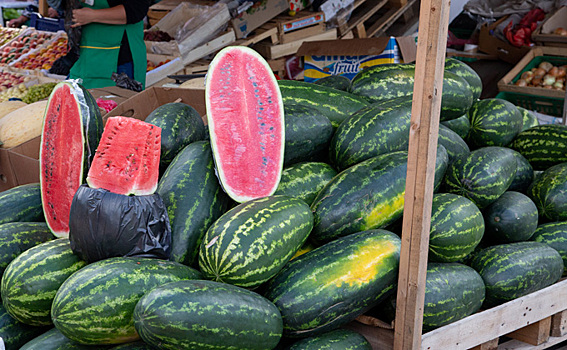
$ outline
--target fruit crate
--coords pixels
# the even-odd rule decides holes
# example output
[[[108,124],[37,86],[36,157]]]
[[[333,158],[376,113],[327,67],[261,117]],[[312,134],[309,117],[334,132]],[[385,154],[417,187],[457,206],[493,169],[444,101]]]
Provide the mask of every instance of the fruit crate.
[[[504,91],[498,93],[496,97],[510,102],[517,106],[530,110],[556,117],[561,117],[563,109],[564,101],[562,98],[558,98],[526,94],[522,93]]]

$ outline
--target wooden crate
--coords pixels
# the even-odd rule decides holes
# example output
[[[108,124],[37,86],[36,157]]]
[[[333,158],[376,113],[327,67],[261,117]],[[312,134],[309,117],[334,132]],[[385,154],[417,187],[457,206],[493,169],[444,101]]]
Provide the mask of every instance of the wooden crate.
[[[291,16],[284,14],[278,16],[268,23],[277,26],[279,43],[284,44],[323,33],[326,29],[324,12],[300,11],[295,16]]]
[[[246,38],[239,39],[235,41],[234,45],[246,46],[250,46],[258,43],[264,41],[268,41],[272,44],[278,44],[279,40],[277,27],[270,24],[265,24],[257,28]]]
[[[263,56],[267,59],[272,60],[287,56],[292,55],[296,53],[303,42],[308,41],[328,40],[332,40],[337,39],[337,32],[336,28],[334,28],[317,35],[311,36],[307,38],[303,38],[289,43],[281,44],[273,44],[265,42],[260,42],[253,47]]]

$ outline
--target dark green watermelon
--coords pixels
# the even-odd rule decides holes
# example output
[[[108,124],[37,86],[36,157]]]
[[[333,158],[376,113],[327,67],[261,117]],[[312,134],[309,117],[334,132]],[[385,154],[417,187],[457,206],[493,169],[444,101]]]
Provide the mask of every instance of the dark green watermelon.
[[[446,72],[450,72],[459,76],[465,79],[469,83],[471,91],[473,96],[473,100],[477,100],[480,96],[482,91],[482,82],[480,76],[470,66],[463,62],[459,60],[452,58],[446,58],[444,69]]]
[[[541,174],[541,175],[534,179],[527,191],[528,196],[532,199],[538,208],[539,216],[547,219],[551,221],[562,221],[567,220],[567,162],[550,167]]]
[[[440,122],[440,124],[445,126],[452,130],[460,136],[461,138],[466,139],[471,127],[469,119],[467,115],[466,114],[462,116],[455,119]]]
[[[20,348],[20,350],[94,350],[93,347],[88,346],[79,344],[71,340],[63,335],[60,331],[54,328],[33,339]],[[106,346],[97,346],[96,349],[99,350],[110,349]]]
[[[559,252],[563,260],[565,268],[567,269],[567,221],[561,221],[557,222],[554,222],[542,224],[537,227],[534,233],[530,239],[537,242],[545,243],[554,249]]]
[[[321,78],[315,81],[314,84],[325,86],[340,90],[346,91],[349,89],[350,85],[350,78],[349,80],[346,76],[340,75],[332,75],[322,78]]]
[[[521,132],[535,126],[539,125],[539,122],[536,116],[530,111],[522,107],[518,106],[517,107],[518,109],[522,115],[523,119],[523,124]]]
[[[337,173],[331,166],[325,163],[317,162],[302,162],[290,166],[284,169],[277,189],[274,195],[283,195],[300,199],[311,205],[317,194]]]
[[[51,327],[39,327],[27,325],[16,320],[9,315],[3,305],[0,304],[0,339],[3,339],[5,350],[18,350],[25,344],[48,330]]]
[[[527,159],[518,152],[514,151],[513,150],[513,154],[516,159],[517,163],[516,173],[512,182],[508,189],[511,191],[515,191],[525,193],[530,185],[534,179],[534,172],[533,168]]]
[[[468,113],[471,125],[471,128],[468,135],[468,141],[471,145],[476,147],[497,146],[505,146],[509,145],[522,129],[523,119],[522,115],[515,105],[505,100],[493,98],[476,101],[472,106]]]
[[[40,187],[40,183],[33,183],[14,187],[0,193],[0,224],[11,222],[41,222],[45,221],[42,207]]]
[[[513,191],[507,191],[499,198],[488,206],[483,211],[486,231],[484,236],[491,241],[501,243],[510,243],[529,240],[538,226],[538,211],[536,206],[532,200],[524,194]]]
[[[372,346],[364,336],[357,332],[346,329],[338,329],[316,336],[312,336],[295,342],[288,350],[318,350],[325,349],[358,350],[372,350]]]
[[[461,155],[470,153],[469,147],[465,141],[455,132],[449,128],[442,124],[440,124],[439,127],[438,139],[438,143],[442,145],[446,149],[449,159],[449,164],[456,158]]]
[[[519,133],[516,138],[512,143],[510,147],[521,153],[530,163],[535,170],[545,170],[552,166],[560,163],[567,162],[567,126],[556,124],[545,124],[532,127]]]

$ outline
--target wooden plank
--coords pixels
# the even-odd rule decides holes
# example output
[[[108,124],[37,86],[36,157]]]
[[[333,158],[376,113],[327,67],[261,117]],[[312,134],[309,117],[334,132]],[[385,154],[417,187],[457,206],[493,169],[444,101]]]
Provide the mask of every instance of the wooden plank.
[[[217,51],[226,46],[234,42],[236,38],[235,34],[232,28],[229,28],[226,32],[211,40],[202,45],[201,45],[186,53],[182,54],[182,62],[185,66],[195,61]]]
[[[371,345],[373,350],[392,350],[393,346],[394,338],[394,333],[391,329],[387,329],[378,327],[371,326],[357,322],[358,321],[354,321],[342,327],[348,329],[353,330],[361,334],[369,341]]]
[[[394,346],[394,350],[413,350],[421,348],[426,273],[433,189],[442,88],[449,15],[449,0],[424,0],[420,11],[419,32],[412,106],[412,114],[410,132],[402,236],[402,243],[399,272]]]
[[[469,349],[475,346],[489,341],[560,312],[567,310],[567,280],[563,280],[549,287],[487,310],[472,315],[468,317],[422,335],[422,345],[421,349],[426,350],[442,349],[461,350]]]
[[[497,338],[487,342],[476,346],[471,350],[496,350],[498,347],[499,339]]]
[[[272,45],[268,43],[260,42],[253,47],[263,56],[268,59],[275,59],[280,58],[286,56],[295,54],[303,42],[308,41],[328,40],[332,40],[337,38],[337,32],[336,28],[334,28],[324,32],[324,33],[306,38],[301,39],[290,43],[284,44]]]
[[[511,340],[503,343],[498,346],[497,350],[540,350],[547,349],[552,347],[556,350],[567,350],[567,346],[557,347],[555,346],[567,341],[567,335],[560,337],[550,337],[548,341],[542,344],[536,346],[516,340]]]
[[[350,17],[347,22],[341,23],[339,18],[339,35],[341,36],[352,30],[361,23],[363,23],[369,19],[389,1],[387,0],[380,0],[376,2],[372,1],[368,1],[363,3],[356,9],[351,12]]]
[[[271,24],[266,25],[266,24],[254,30],[253,35],[248,36],[247,38],[240,39],[235,41],[234,45],[245,46],[249,46],[260,42],[266,39],[270,39],[271,43],[276,44],[279,42],[278,35],[278,31],[277,27]]]
[[[369,37],[378,36],[383,35],[387,29],[391,27],[406,11],[410,11],[416,0],[409,0],[404,6],[400,7],[393,7],[388,10],[380,19],[373,24],[367,29],[367,33]]]
[[[354,31],[355,37],[360,38],[365,38],[367,37],[366,30],[364,23],[359,23],[355,28],[353,31]]]
[[[539,345],[549,340],[550,335],[551,323],[551,316],[542,320],[519,329],[506,335],[508,337],[533,345]]]
[[[560,337],[566,335],[567,335],[567,310],[566,310],[552,316],[551,334],[549,334],[553,337]]]
[[[47,3],[47,0],[39,0],[39,14],[44,17],[48,17],[48,11],[49,7]]]
[[[301,29],[280,35],[279,40],[281,44],[285,44],[305,38],[324,33],[326,29],[326,24],[322,22],[313,26]]]

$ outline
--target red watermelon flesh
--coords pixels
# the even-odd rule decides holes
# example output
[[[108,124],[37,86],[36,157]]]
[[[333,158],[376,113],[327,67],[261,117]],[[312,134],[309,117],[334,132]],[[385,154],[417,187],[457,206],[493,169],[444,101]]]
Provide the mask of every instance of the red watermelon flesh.
[[[117,194],[130,195],[144,195],[153,194],[157,188],[161,145],[161,128],[134,118],[124,117],[110,117],[107,121],[99,144],[87,176],[87,183],[92,188],[102,188]]]
[[[282,97],[275,76],[264,58],[248,47],[232,46],[221,50],[211,62],[206,79],[206,104],[211,144],[219,178],[224,189],[230,197],[239,202],[272,195],[277,188],[282,173],[285,137],[284,133],[285,129]]]

